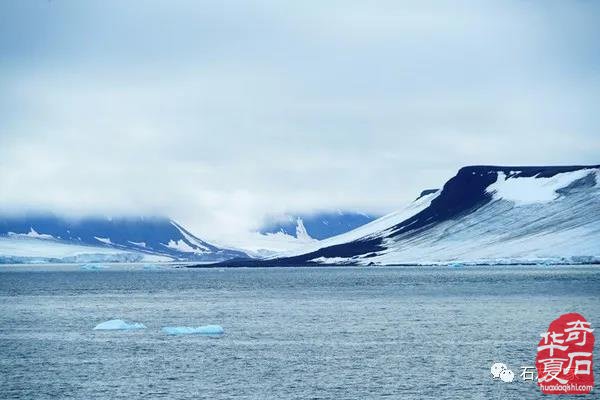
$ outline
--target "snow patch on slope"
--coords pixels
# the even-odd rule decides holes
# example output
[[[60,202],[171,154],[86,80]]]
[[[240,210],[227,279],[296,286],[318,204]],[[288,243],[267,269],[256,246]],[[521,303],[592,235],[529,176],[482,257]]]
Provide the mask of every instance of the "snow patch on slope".
[[[308,233],[305,227],[301,218],[297,218],[296,234],[296,238],[303,241],[310,241],[313,239],[312,238]]]
[[[557,190],[564,188],[575,181],[584,177],[594,171],[590,169],[583,169],[581,170],[557,174],[548,178],[536,177],[522,177],[510,175],[508,177],[503,171],[498,171],[498,176],[496,182],[488,186],[486,190],[488,193],[493,194],[494,199],[502,199],[507,200],[519,205],[550,202],[558,198],[559,194]]]
[[[111,245],[113,244],[110,239],[111,238],[106,238],[98,237],[94,236],[94,238],[100,242],[105,243],[103,244]]]
[[[169,241],[168,244],[162,244],[166,247],[187,253],[195,253],[196,249],[187,244],[184,240],[181,239],[176,241],[172,240]]]

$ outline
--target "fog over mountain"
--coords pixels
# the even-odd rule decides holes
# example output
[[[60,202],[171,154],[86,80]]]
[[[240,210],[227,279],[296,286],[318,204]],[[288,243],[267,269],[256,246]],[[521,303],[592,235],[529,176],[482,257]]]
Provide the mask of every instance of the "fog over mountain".
[[[239,240],[259,229],[266,215],[307,214],[322,210],[355,210],[380,215],[396,210],[425,188],[440,187],[460,166],[484,164],[511,165],[563,165],[596,163],[600,148],[597,106],[600,102],[598,2],[448,1],[318,2],[152,0],[142,3],[112,0],[64,1],[21,0],[0,2],[0,211],[8,214],[42,209],[68,215],[168,215],[205,240]]]

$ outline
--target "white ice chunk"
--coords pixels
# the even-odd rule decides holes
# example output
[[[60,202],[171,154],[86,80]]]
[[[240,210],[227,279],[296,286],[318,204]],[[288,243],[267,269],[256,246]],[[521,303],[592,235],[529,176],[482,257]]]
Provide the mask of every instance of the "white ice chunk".
[[[133,330],[144,329],[147,327],[141,323],[129,322],[119,319],[114,319],[101,323],[97,325],[92,329],[97,330]]]
[[[193,327],[179,326],[163,327],[162,330],[165,333],[169,335],[186,335],[191,334],[213,336],[218,336],[224,334],[224,329],[219,325],[205,325],[207,326]]]
[[[89,271],[96,270],[105,270],[110,268],[110,267],[105,265],[99,264],[85,264],[80,267],[81,270],[91,270]]]

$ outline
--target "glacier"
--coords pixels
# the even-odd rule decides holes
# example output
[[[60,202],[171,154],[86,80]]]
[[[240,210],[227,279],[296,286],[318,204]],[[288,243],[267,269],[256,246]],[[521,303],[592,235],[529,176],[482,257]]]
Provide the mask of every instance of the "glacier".
[[[119,319],[114,319],[112,320],[106,321],[95,326],[92,330],[137,330],[144,329],[147,327],[141,323],[129,322]]]
[[[172,261],[169,257],[152,254],[141,253],[100,246],[93,246],[63,241],[17,235],[0,236],[0,264],[45,263],[93,263],[102,262],[106,263],[135,262],[159,262]]]

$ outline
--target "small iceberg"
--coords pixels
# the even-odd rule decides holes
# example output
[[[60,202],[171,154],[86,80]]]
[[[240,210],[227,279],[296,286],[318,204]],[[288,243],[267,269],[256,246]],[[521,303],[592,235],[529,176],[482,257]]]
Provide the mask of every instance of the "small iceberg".
[[[109,269],[109,267],[105,265],[99,264],[85,264],[80,267],[81,270],[91,270],[89,271],[96,270],[104,270]]]
[[[207,326],[193,327],[178,326],[168,327],[163,327],[162,330],[165,333],[169,335],[193,335],[216,336],[220,336],[224,334],[224,329],[219,325],[205,325]]]
[[[460,268],[464,267],[464,264],[460,263],[454,263],[449,266],[452,268]]]
[[[114,319],[101,323],[97,325],[92,329],[97,330],[135,330],[144,329],[147,327],[141,323],[128,322],[120,319]]]

